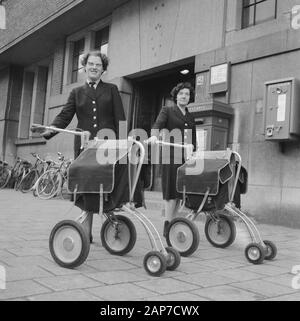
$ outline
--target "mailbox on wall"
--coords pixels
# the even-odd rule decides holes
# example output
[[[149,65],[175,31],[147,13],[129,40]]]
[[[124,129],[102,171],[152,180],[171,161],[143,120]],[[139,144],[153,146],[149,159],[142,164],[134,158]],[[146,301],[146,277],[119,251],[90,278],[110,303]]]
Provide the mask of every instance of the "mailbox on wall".
[[[294,78],[288,78],[279,80],[269,81],[265,83],[264,113],[264,131],[266,140],[283,141],[293,140],[300,137],[300,81]]]
[[[211,102],[197,103],[193,103],[189,105],[189,112],[193,113],[195,118],[197,134],[197,139],[198,147],[205,150],[225,150],[228,146],[228,137],[230,122],[233,116],[234,112],[233,108],[229,105],[218,101],[209,101]]]

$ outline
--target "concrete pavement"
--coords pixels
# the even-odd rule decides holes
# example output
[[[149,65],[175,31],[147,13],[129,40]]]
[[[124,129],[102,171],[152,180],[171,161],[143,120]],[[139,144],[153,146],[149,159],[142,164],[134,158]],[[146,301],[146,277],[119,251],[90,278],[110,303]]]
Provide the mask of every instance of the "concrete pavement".
[[[143,267],[143,259],[146,253],[150,251],[150,245],[145,232],[140,223],[133,219],[138,235],[136,245],[130,253],[122,257],[110,255],[102,246],[99,235],[102,219],[95,215],[93,233],[95,243],[91,245],[90,253],[85,263],[73,270],[61,268],[53,260],[48,249],[48,241],[51,230],[56,223],[64,219],[74,219],[80,214],[79,209],[72,207],[72,203],[61,199],[43,200],[35,198],[30,194],[24,194],[10,190],[0,190],[0,273],[6,273],[6,289],[0,289],[0,300],[28,300],[32,301],[49,300],[93,300],[103,301],[118,300],[171,301],[244,300],[300,300],[300,270],[300,230],[277,226],[257,224],[265,239],[272,240],[277,245],[278,253],[275,261],[266,261],[261,265],[252,265],[244,257],[244,248],[250,241],[244,226],[237,222],[237,239],[228,249],[218,249],[211,246],[205,238],[203,220],[196,221],[201,239],[199,248],[191,257],[183,258],[176,271],[167,271],[159,278],[148,276]],[[154,224],[162,231],[161,205],[160,196],[148,194],[148,204],[151,209],[144,211]],[[292,274],[293,269],[299,275]]]

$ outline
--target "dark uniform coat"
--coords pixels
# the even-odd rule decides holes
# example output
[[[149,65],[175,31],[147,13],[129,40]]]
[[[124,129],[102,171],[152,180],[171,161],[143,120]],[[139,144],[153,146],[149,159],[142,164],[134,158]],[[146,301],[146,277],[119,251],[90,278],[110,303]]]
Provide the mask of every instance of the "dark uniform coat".
[[[60,113],[55,118],[51,125],[60,128],[66,128],[72,120],[75,114],[78,120],[77,128],[91,133],[90,140],[97,136],[97,132],[102,129],[112,129],[116,135],[117,140],[119,137],[119,121],[125,121],[125,115],[120,95],[116,85],[104,82],[100,80],[96,89],[90,87],[87,82],[83,85],[72,90],[66,104]],[[84,210],[95,212],[99,210],[99,194],[78,194],[76,200],[76,205]],[[124,185],[115,183],[120,188],[112,193],[113,196],[111,202],[116,199],[119,200],[126,197],[127,177],[125,170],[120,170],[116,175],[116,180],[122,181]],[[81,140],[79,136],[75,136],[74,147],[74,158],[76,159],[80,153]],[[54,133],[46,139],[48,139],[54,136]]]
[[[117,86],[113,84],[103,82],[100,80],[96,89],[91,88],[87,83],[72,90],[66,104],[60,113],[55,118],[51,125],[61,128],[66,128],[72,120],[75,114],[78,120],[77,128],[91,133],[90,140],[97,136],[97,132],[101,129],[107,128],[112,129],[116,134],[117,139],[118,136],[119,121],[125,121],[125,115],[120,95]],[[81,144],[79,136],[75,136],[74,149],[74,159],[80,154],[80,146]]]
[[[171,136],[170,143],[184,144],[182,143],[192,143],[195,150],[196,144],[196,132],[195,121],[193,116],[186,108],[186,113],[184,116],[177,105],[170,107],[163,107],[160,112],[152,129],[166,129],[170,131],[174,129],[180,129],[182,139],[179,141],[174,141]],[[184,163],[184,153],[182,153],[181,159],[176,158],[176,162],[174,159],[174,151],[171,147],[170,152],[170,164],[162,164],[162,185],[163,199],[167,200],[179,198],[183,196],[177,192],[176,188],[177,168]],[[164,146],[162,149],[162,156],[164,159]]]

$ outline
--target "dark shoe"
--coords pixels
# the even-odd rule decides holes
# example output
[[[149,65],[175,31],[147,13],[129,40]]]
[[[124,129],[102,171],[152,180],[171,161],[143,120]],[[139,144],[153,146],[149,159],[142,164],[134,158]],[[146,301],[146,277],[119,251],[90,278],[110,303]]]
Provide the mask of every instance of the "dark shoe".
[[[169,225],[169,221],[165,221],[164,224],[163,235],[166,239],[167,233],[167,232]]]
[[[91,234],[90,238],[90,242],[92,245],[93,241],[93,236]]]

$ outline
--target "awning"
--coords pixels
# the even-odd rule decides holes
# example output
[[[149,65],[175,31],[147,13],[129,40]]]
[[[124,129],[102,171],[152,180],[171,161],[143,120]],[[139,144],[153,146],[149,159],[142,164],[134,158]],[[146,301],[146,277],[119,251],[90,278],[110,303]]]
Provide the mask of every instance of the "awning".
[[[0,48],[0,65],[11,64],[24,65],[28,65],[32,63],[43,59],[51,55],[59,42],[63,41],[69,35],[80,30],[93,23],[111,14],[115,8],[128,1],[126,0],[78,0],[73,2],[70,6],[52,15],[32,29],[24,32],[24,34],[16,39]]]

